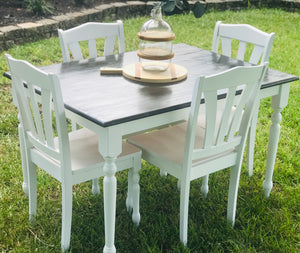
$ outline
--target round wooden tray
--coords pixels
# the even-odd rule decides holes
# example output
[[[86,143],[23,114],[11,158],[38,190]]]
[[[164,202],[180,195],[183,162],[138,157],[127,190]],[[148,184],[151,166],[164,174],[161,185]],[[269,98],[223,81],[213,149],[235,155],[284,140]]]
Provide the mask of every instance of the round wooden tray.
[[[140,82],[155,85],[165,85],[183,80],[187,77],[187,69],[182,66],[170,63],[168,67],[165,71],[147,71],[143,68],[142,63],[138,62],[139,63],[130,64],[125,66],[121,69],[107,68],[101,68],[100,71],[101,74],[123,74],[126,78]],[[159,62],[152,62],[153,65],[159,65]],[[146,64],[150,64],[149,62]]]
[[[171,41],[175,39],[175,34],[173,33],[162,31],[147,31],[145,32],[139,32],[138,34],[138,38],[142,40],[158,42]]]

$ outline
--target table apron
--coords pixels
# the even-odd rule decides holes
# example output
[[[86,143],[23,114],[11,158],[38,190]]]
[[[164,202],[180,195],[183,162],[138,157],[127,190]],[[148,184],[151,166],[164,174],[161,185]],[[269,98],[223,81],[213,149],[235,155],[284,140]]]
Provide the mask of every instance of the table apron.
[[[185,107],[187,108],[184,108],[152,116],[128,122],[122,124],[121,129],[123,137],[126,138],[130,136],[131,135],[143,132],[149,131],[153,129],[157,129],[162,128],[169,126],[173,124],[179,123],[183,121],[188,119],[189,111],[190,111],[190,107]]]
[[[289,91],[290,83],[285,83],[283,84],[274,86],[262,89],[261,89],[259,93],[260,99],[264,98],[271,97],[278,95],[289,95]],[[286,94],[281,94],[284,93]]]
[[[71,111],[66,109],[66,114],[68,118],[73,119],[80,125],[89,129],[93,131],[99,135],[105,134],[113,128],[115,132],[117,129],[121,135],[125,138],[133,134],[148,131],[155,128],[161,128],[173,124],[180,122],[187,119],[190,107],[186,107],[188,108],[184,108],[168,112],[152,116],[131,121],[112,126],[108,127],[103,127]]]

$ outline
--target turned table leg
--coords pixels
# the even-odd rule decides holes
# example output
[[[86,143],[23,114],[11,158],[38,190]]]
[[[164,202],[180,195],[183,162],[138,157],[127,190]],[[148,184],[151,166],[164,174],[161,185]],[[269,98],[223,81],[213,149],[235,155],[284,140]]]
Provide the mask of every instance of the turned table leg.
[[[115,158],[111,157],[105,157],[104,171],[105,175],[103,182],[104,205],[105,228],[105,246],[102,252],[109,253],[113,253],[117,251],[114,244],[115,230],[115,224],[116,202],[116,192],[117,184],[115,174],[117,170],[115,162]]]
[[[104,205],[104,215],[105,237],[105,245],[103,249],[103,253],[115,253],[116,249],[114,244],[115,236],[115,225],[116,203],[117,181],[115,175],[117,171],[117,167],[115,161],[117,157],[122,151],[122,138],[120,129],[112,127],[102,129],[99,134],[99,151],[102,155],[104,157],[105,161],[103,169],[104,173],[103,187]]]
[[[267,156],[266,171],[265,179],[263,183],[263,188],[265,196],[269,197],[273,184],[272,179],[274,168],[275,163],[278,144],[280,133],[280,124],[282,117],[281,112],[288,102],[289,90],[290,84],[285,84],[280,87],[280,91],[278,95],[272,97],[272,104],[273,112],[271,120],[273,121],[270,127],[268,146]]]

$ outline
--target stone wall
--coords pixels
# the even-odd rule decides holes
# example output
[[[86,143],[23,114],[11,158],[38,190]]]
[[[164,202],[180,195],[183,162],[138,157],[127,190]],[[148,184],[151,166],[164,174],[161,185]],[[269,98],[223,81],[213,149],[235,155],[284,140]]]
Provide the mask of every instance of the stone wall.
[[[109,4],[102,4],[91,9],[59,16],[55,16],[34,22],[25,23],[3,27],[0,27],[0,51],[6,50],[14,45],[21,44],[25,42],[30,42],[45,38],[49,38],[57,35],[57,29],[60,28],[65,30],[76,26],[86,22],[97,22],[121,19],[125,19],[131,17],[149,15],[153,2],[148,1],[137,1],[117,2]],[[283,8],[292,11],[300,11],[300,0],[221,0],[206,0],[203,4],[209,9],[225,10],[230,9],[239,9],[248,7],[248,5],[261,6],[266,6],[276,8]],[[189,2],[192,4],[195,2]]]

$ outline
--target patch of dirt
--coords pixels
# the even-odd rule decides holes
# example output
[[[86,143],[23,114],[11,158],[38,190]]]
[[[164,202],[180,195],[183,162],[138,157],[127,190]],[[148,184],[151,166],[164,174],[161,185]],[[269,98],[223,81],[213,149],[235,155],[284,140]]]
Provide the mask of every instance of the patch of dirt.
[[[26,7],[22,4],[20,0],[0,0],[0,27],[2,26],[15,25],[20,23],[31,22],[50,17],[72,12],[77,12],[81,10],[88,9],[98,5],[114,2],[116,2],[119,0],[47,0],[46,2],[51,4],[53,8],[51,14],[45,15],[38,15],[26,9]]]

